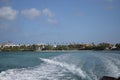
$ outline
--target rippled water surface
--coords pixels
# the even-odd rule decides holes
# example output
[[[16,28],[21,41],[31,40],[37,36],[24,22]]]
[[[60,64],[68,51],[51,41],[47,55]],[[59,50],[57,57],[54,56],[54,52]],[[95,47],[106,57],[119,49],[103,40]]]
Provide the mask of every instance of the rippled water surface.
[[[103,76],[109,76],[116,77],[116,78],[120,76],[120,51],[76,51],[72,52],[0,52],[0,80],[98,80]]]

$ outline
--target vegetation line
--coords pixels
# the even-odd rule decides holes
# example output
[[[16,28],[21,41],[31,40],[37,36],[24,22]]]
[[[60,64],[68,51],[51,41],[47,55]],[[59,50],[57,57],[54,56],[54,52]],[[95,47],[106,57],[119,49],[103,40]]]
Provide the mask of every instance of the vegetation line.
[[[90,44],[79,44],[75,43],[66,45],[55,45],[43,44],[39,44],[25,45],[14,45],[10,43],[5,43],[7,44],[0,44],[0,51],[54,51],[69,50],[120,50],[120,43],[115,44],[115,45],[108,43],[100,43],[95,45],[94,43]]]

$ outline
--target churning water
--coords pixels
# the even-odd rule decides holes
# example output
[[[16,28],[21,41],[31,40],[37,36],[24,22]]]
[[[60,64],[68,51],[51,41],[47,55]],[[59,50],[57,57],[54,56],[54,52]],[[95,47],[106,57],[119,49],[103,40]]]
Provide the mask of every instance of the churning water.
[[[0,67],[1,71],[0,76],[0,80],[98,80],[102,77],[105,76],[109,76],[116,77],[116,78],[120,76],[120,51],[80,51],[76,52],[64,52],[55,53],[49,52],[51,53],[40,53],[32,52],[21,53],[23,52],[15,53],[1,53],[0,56]],[[22,65],[22,67],[19,66]]]

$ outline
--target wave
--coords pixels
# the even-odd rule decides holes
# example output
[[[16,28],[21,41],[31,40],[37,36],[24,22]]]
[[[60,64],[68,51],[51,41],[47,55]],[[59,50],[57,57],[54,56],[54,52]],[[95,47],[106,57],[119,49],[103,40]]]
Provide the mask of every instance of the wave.
[[[51,60],[47,59],[45,59],[41,58],[42,61],[49,63],[52,63],[50,64],[43,63],[35,67],[31,68],[14,69],[11,69],[6,71],[2,71],[0,74],[0,80],[81,80],[75,77],[77,76],[75,76],[71,74],[69,74],[68,70],[75,74],[80,74],[83,79],[85,76],[84,72],[81,72],[83,71],[79,69],[72,65],[64,64],[63,64],[59,62],[54,63],[57,64],[55,65],[54,66]],[[57,65],[59,65],[62,66],[60,67],[56,66]],[[63,68],[60,68],[63,67],[65,67]],[[64,68],[66,68],[65,70]],[[68,68],[69,67],[71,68]]]
[[[106,67],[107,71],[109,72],[109,76],[111,76],[116,77],[116,78],[120,76],[120,71],[119,67],[120,63],[119,60],[109,56],[104,56],[104,60],[103,58],[104,61],[103,62]]]
[[[31,68],[13,69],[11,69],[6,71],[2,71],[0,74],[0,80],[98,80],[102,77],[105,76],[109,76],[116,77],[116,78],[120,76],[120,60],[119,58],[120,56],[117,56],[117,54],[104,54],[88,53],[84,54],[76,53],[74,54],[63,54],[55,57],[51,57],[51,59],[41,58],[38,57],[39,61],[40,60],[44,62],[39,65]]]
[[[83,69],[79,68],[75,67],[77,66],[70,64],[72,65],[65,63],[61,62],[48,59],[40,58],[41,60],[50,64],[52,64],[60,66],[65,68],[74,74],[75,74],[83,78],[83,79],[87,77],[85,72],[81,70]]]
[[[101,75],[103,76],[107,75],[105,76],[110,76],[118,78],[120,75],[120,62],[119,58],[116,58],[120,55],[111,53],[107,53],[105,54],[93,54],[93,56],[97,57],[101,62],[100,66],[103,66],[101,67],[105,69],[103,69],[104,71],[103,72],[105,73]]]
[[[30,68],[18,69],[11,69],[6,71],[2,71],[0,74],[0,80],[62,80],[58,78],[65,76],[64,73],[65,71],[62,70],[62,71],[58,68],[55,66],[50,65],[52,66],[44,64],[43,64],[36,67],[32,68],[28,69]],[[66,80],[69,80],[69,77],[66,77]]]

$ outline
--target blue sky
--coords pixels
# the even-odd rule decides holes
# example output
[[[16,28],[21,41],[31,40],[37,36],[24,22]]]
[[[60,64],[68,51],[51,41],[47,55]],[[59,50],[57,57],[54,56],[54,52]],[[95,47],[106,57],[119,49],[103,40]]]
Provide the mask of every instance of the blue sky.
[[[120,0],[0,0],[0,43],[8,41],[12,41],[14,43],[49,43],[60,42],[60,43],[64,42],[68,42],[91,43],[93,42],[98,43],[102,42],[119,43],[120,41],[120,4]]]

